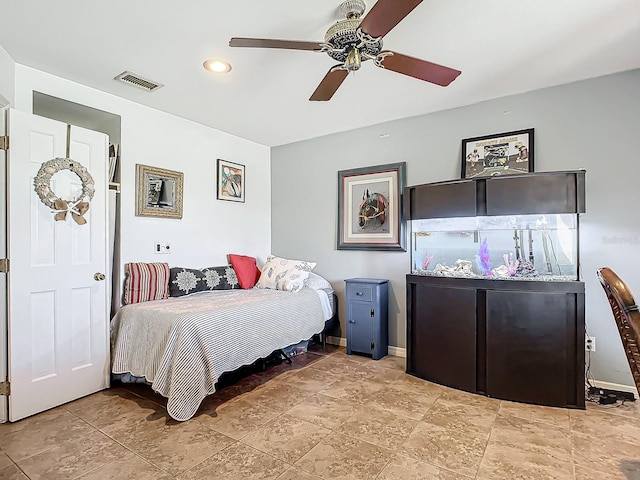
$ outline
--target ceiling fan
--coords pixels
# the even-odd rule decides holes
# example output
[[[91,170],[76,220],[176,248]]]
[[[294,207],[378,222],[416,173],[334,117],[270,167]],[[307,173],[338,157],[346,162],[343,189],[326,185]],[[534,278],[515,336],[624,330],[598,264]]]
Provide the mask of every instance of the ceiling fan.
[[[420,4],[423,0],[379,0],[365,17],[361,18],[366,6],[363,0],[346,0],[341,3],[339,10],[346,18],[337,22],[325,33],[325,42],[317,42],[233,37],[228,44],[232,47],[249,47],[315,51],[325,53],[340,63],[329,70],[310,98],[311,101],[329,101],[350,72],[358,70],[364,61],[373,60],[374,65],[389,70],[442,86],[447,86],[460,75],[461,71],[387,50],[382,50],[383,44],[382,38],[415,8]]]

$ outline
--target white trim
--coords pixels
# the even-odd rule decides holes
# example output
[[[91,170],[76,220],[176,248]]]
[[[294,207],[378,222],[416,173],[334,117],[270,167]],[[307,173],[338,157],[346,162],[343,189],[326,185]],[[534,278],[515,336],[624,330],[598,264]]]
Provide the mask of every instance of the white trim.
[[[7,274],[1,272],[0,277],[0,382],[7,380],[7,367],[8,366],[7,343]],[[7,236],[6,213],[6,195],[0,196],[0,258],[6,257],[6,240]],[[6,135],[6,114],[9,102],[0,94],[0,135]],[[0,151],[0,183],[4,189],[8,186],[6,182],[7,164],[6,165],[7,158],[6,151]],[[0,423],[4,423],[8,421],[8,404],[6,396],[0,396]]]
[[[406,349],[401,347],[389,346],[388,347],[388,351],[389,355],[405,358],[406,358]]]
[[[341,337],[327,336],[327,343],[344,347],[346,347],[346,338]]]
[[[638,392],[636,388],[632,386],[625,385],[607,382],[595,380],[592,382],[596,387],[605,389],[614,390],[630,393],[632,393],[637,400],[638,398]]]
[[[394,356],[406,358],[406,349],[401,347],[388,346],[388,354]],[[330,344],[345,347],[347,346],[346,338],[341,337],[327,336],[327,343]]]

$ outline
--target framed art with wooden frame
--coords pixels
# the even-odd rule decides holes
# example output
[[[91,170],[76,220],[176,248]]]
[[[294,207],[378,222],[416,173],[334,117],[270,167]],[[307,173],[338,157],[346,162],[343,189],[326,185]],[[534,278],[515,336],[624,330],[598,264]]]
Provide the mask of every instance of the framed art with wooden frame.
[[[338,173],[338,227],[337,250],[371,250],[406,251],[405,227],[403,218],[402,195],[406,180],[406,162],[397,163],[340,171]]]
[[[468,178],[487,177],[518,174],[534,172],[534,128],[522,130],[482,136],[462,140],[461,169],[461,178]]]
[[[183,173],[166,169],[137,164],[136,167],[136,216],[143,216],[171,218],[182,218],[183,212]]]
[[[245,199],[245,166],[227,161],[222,159],[217,159],[217,199],[244,203]]]

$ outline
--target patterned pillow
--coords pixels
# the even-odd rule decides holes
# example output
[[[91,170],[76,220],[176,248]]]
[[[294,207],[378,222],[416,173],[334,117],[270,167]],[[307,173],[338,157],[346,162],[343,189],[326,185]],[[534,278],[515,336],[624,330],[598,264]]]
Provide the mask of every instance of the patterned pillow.
[[[225,266],[210,267],[202,269],[204,276],[204,280],[209,290],[225,290],[239,288],[239,281],[235,270],[232,265],[227,265]]]
[[[295,269],[292,269],[287,271],[286,275],[276,282],[276,289],[285,291],[298,292],[304,287],[307,280],[310,274],[308,271]]]
[[[128,263],[124,265],[125,277],[123,300],[124,305],[154,300],[166,299],[168,295],[169,267],[167,263]]]
[[[297,291],[303,287],[305,281],[308,277],[308,273],[316,266],[316,262],[309,262],[297,260],[291,260],[273,256],[268,256],[267,261],[261,270],[260,278],[256,284],[257,288],[277,289],[282,290]],[[300,272],[307,272],[306,276]],[[299,287],[297,286],[300,281],[302,282]]]
[[[235,289],[238,285],[238,280],[235,272],[232,266],[219,266],[217,267],[211,267],[200,270],[196,269],[189,269],[181,267],[174,267],[170,269],[169,284],[169,297],[175,297],[182,296],[203,291],[222,290]]]

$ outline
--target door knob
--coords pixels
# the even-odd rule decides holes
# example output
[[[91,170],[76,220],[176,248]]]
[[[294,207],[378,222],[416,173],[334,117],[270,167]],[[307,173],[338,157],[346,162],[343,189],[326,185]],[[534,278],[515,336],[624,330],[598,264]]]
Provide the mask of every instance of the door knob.
[[[102,281],[105,280],[105,275],[101,273],[95,273],[94,276],[94,280],[98,281]]]

